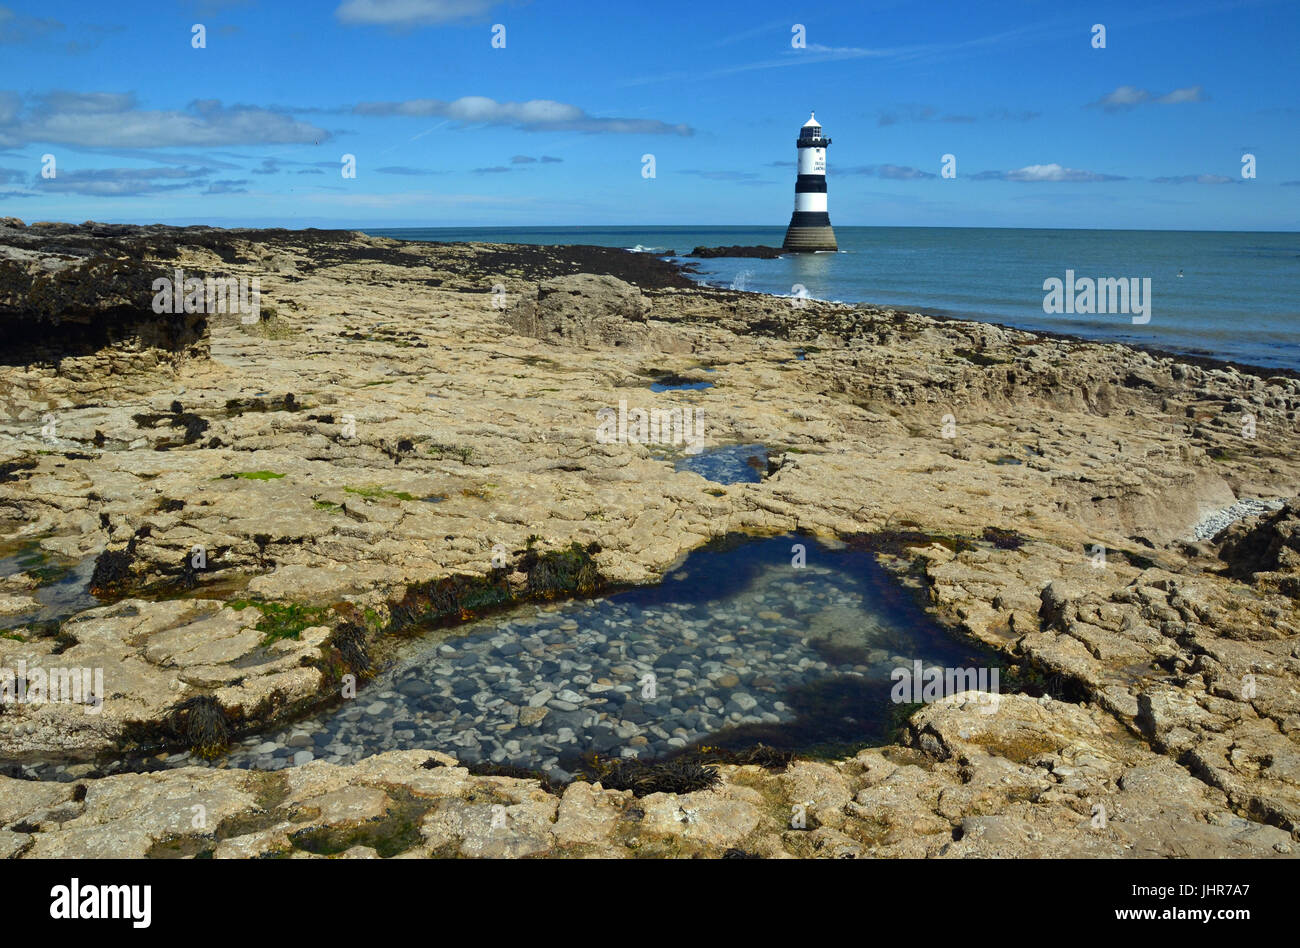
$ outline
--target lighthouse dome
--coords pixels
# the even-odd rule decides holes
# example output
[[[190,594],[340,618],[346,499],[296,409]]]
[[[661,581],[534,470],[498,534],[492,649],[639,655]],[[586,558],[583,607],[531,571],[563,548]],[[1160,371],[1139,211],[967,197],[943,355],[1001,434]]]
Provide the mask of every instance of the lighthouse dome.
[[[808,141],[820,139],[822,135],[822,129],[813,112],[808,121],[800,128],[800,141]]]

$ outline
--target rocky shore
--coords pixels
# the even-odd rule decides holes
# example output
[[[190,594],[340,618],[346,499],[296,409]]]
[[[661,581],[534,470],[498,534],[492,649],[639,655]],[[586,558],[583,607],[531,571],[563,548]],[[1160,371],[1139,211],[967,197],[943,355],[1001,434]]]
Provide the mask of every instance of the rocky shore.
[[[714,258],[721,257],[738,258],[742,257],[764,259],[776,259],[786,252],[781,248],[762,245],[732,245],[716,247],[698,246],[685,256],[699,258]]]
[[[0,564],[0,667],[103,669],[102,707],[36,701],[0,705],[0,851],[12,856],[121,855],[1288,856],[1300,831],[1300,503],[1300,465],[1297,379],[919,314],[702,288],[659,257],[601,248],[405,243],[351,233],[36,225],[0,220]],[[691,551],[720,535],[797,533],[872,548],[955,637],[995,653],[1040,687],[1005,695],[992,715],[968,692],[925,705],[904,719],[895,742],[837,759],[719,759],[640,777],[614,768],[601,783],[483,772],[513,734],[459,757],[452,733],[431,725],[418,750],[337,754],[349,732],[315,743],[321,711],[383,704],[384,676],[402,650],[473,618],[660,580]],[[704,419],[706,453],[741,445],[753,477],[704,478],[680,438],[649,444],[598,438],[600,409],[693,410]],[[191,276],[261,280],[260,313],[155,314],[152,282],[179,269]],[[516,659],[517,705],[579,716],[609,714],[586,685],[628,686],[613,665],[556,691],[537,667]],[[727,652],[700,655],[720,719],[780,701],[753,683],[800,659],[797,635],[787,656],[721,681]],[[517,629],[485,646],[583,651],[580,628]],[[311,757],[266,771],[235,766],[240,750],[295,741]],[[713,722],[647,721],[648,737],[674,750],[706,739]],[[452,655],[438,674],[457,696],[457,658],[474,659],[475,693],[510,663]],[[618,760],[628,740],[612,728],[607,754]]]

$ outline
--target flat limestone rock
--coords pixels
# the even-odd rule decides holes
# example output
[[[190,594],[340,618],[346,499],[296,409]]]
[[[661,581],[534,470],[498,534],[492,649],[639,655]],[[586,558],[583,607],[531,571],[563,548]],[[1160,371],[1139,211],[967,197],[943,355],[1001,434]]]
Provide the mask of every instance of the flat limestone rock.
[[[78,611],[50,631],[29,620],[34,581],[3,585],[0,663],[103,669],[106,699],[98,716],[75,704],[11,705],[0,716],[0,754],[7,757],[115,750],[131,721],[157,729],[181,700],[212,694],[230,714],[279,714],[337,692],[325,666],[342,612],[268,646],[253,613],[224,607],[239,598],[388,615],[409,589],[453,577],[486,578],[500,543],[519,588],[521,551],[588,548],[608,583],[655,583],[686,554],[721,532],[806,530],[828,538],[870,535],[890,568],[915,578],[938,617],[1024,670],[1047,699],[1007,694],[991,716],[978,701],[938,702],[912,714],[905,743],[779,774],[722,766],[722,789],[651,802],[580,789],[545,798],[536,782],[472,777],[443,747],[379,755],[348,768],[318,760],[221,791],[240,833],[202,841],[156,796],[145,821],[103,804],[130,775],[89,779],[83,815],[67,789],[16,788],[3,846],[26,855],[63,852],[145,855],[167,831],[228,856],[302,850],[281,830],[292,805],[357,788],[405,787],[427,804],[401,854],[722,854],[728,847],[769,856],[1158,855],[1223,852],[1286,856],[1300,821],[1295,502],[1197,541],[1196,526],[1243,499],[1272,500],[1300,495],[1300,381],[1285,372],[1226,371],[1210,363],[871,306],[799,301],[700,287],[654,256],[591,248],[411,244],[343,232],[234,231],[0,222],[0,258],[19,289],[66,274],[84,289],[112,276],[58,337],[47,329],[30,340],[31,359],[0,370],[0,519],[17,524],[2,543],[37,537],[46,553],[121,567],[121,585],[107,603]],[[262,280],[265,318],[251,325],[216,317],[166,333],[152,320],[117,327],[92,346],[84,327],[146,280],[181,266]],[[717,483],[677,468],[671,445],[598,442],[598,411],[620,403],[643,410],[699,409],[710,445],[763,444],[772,459],[757,483]],[[149,775],[185,800],[196,786],[227,787],[218,768]],[[0,318],[35,325],[49,316],[0,299]],[[471,796],[490,793],[518,831],[493,837],[494,804]],[[712,387],[656,393],[650,383],[672,376]],[[859,634],[828,615],[816,631],[834,640]],[[1241,412],[1256,416],[1256,438],[1242,438]],[[278,801],[260,815],[240,793]],[[789,825],[796,804],[811,816],[805,830]],[[186,570],[196,544],[207,553],[203,569]]]

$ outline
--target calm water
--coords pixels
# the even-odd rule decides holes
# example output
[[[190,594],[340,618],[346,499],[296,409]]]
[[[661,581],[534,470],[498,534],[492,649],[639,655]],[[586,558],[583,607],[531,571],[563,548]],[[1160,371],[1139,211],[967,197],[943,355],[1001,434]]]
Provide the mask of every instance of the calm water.
[[[813,298],[889,305],[1244,362],[1300,369],[1300,233],[1275,233],[836,227],[840,254],[792,254],[778,260],[718,259],[696,261],[705,281],[760,292],[789,295],[797,283]],[[578,243],[687,254],[697,245],[781,245],[784,226],[759,228],[708,227],[422,228],[371,230],[373,234],[411,240],[508,242],[548,244]],[[1150,323],[1136,326],[1124,315],[1050,315],[1043,313],[1044,279],[1063,278],[1069,268],[1079,277],[1150,277],[1153,301]]]
[[[229,766],[276,769],[318,758],[348,763],[388,749],[443,748],[463,762],[489,762],[544,770],[564,781],[586,755],[659,757],[700,744],[746,748],[759,741],[789,750],[839,749],[889,741],[900,707],[892,699],[891,671],[898,667],[988,668],[992,659],[976,646],[956,642],[868,553],[833,549],[810,538],[787,536],[761,540],[732,536],[693,553],[659,585],[635,588],[599,599],[520,609],[419,641],[391,668],[343,706],[278,733],[250,740],[227,759]],[[796,543],[806,558],[795,567]]]
[[[870,554],[792,535],[760,539],[731,535],[691,553],[657,585],[633,588],[591,600],[529,606],[413,640],[381,675],[340,706],[237,744],[218,766],[276,770],[318,759],[347,764],[388,749],[441,749],[468,763],[492,763],[540,769],[563,781],[591,755],[652,759],[702,745],[741,749],[757,743],[795,751],[835,753],[890,741],[904,707],[894,700],[894,668],[1000,668],[1001,663],[980,646],[955,640]],[[37,767],[45,777],[67,779],[66,765],[54,762]],[[168,756],[168,767],[197,764],[186,752]]]

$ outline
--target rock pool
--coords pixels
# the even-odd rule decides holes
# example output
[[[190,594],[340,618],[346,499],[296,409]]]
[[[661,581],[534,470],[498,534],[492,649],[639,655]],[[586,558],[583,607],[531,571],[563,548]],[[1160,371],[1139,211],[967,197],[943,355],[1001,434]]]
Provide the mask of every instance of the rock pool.
[[[443,749],[465,763],[490,763],[540,770],[561,781],[589,755],[656,758],[699,745],[739,748],[761,742],[780,749],[837,751],[888,741],[902,709],[890,699],[890,671],[901,666],[988,667],[992,659],[973,645],[958,644],[868,552],[832,548],[807,537],[787,536],[765,539],[727,537],[692,554],[658,586],[634,588],[597,599],[533,607],[437,633],[412,644],[390,668],[343,705],[318,716],[234,746],[225,765],[273,770],[319,758],[346,764],[388,749]]]

